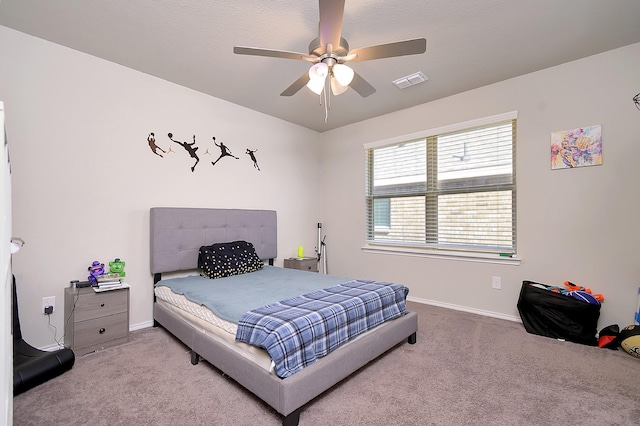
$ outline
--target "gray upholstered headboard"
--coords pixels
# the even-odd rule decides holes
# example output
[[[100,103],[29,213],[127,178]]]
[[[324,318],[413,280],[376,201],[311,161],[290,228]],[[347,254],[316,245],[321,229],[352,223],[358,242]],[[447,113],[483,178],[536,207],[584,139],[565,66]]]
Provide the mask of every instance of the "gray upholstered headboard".
[[[196,269],[199,249],[203,245],[240,240],[252,242],[261,260],[277,258],[277,216],[275,211],[261,210],[154,207],[150,209],[151,274]]]

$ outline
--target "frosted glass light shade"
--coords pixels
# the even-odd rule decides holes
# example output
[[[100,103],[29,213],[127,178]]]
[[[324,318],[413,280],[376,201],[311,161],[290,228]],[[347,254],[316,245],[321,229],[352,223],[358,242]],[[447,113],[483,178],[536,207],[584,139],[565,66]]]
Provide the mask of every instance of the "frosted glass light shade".
[[[338,83],[342,86],[348,86],[351,82],[354,76],[354,72],[351,68],[346,65],[342,64],[335,64],[332,69],[333,74]]]
[[[310,79],[319,78],[323,80],[325,79],[328,74],[329,70],[328,65],[324,63],[320,62],[312,66],[309,71],[309,75]]]
[[[311,78],[307,84],[306,86],[312,91],[318,95],[320,95],[322,92],[324,88],[325,82],[323,78],[319,78],[315,77],[317,78]]]
[[[312,66],[309,71],[309,77],[310,79],[306,86],[315,93],[319,95],[323,90],[325,84],[325,80],[328,74],[329,70],[328,65],[324,63],[320,62]]]
[[[335,78],[331,78],[331,87],[332,93],[336,96],[337,96],[345,92],[349,87],[348,85],[342,85],[338,82],[336,78],[334,77]]]

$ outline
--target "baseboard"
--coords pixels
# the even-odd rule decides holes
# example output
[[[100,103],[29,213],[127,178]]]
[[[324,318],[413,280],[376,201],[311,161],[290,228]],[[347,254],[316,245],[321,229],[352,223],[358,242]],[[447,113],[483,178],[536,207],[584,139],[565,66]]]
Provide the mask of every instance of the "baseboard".
[[[129,330],[130,332],[133,331],[151,327],[153,326],[153,320],[149,321],[146,321],[141,323],[130,325]],[[58,344],[55,344],[44,347],[36,348],[45,351],[53,351],[58,350],[64,348],[63,344],[57,345]]]
[[[56,344],[52,345],[48,345],[50,346],[35,348],[37,349],[45,351],[50,351],[48,352],[55,351],[61,349],[65,348],[64,347],[63,345],[59,345]]]
[[[132,331],[138,330],[150,327],[154,326],[153,325],[153,320],[149,321],[146,321],[141,323],[130,325],[130,326],[129,330]]]
[[[502,319],[515,322],[522,322],[520,318],[516,316],[503,314],[494,312],[447,303],[432,300],[424,299],[408,296],[406,300],[413,302],[436,306],[444,308],[476,314],[494,318]]]
[[[451,304],[432,300],[424,299],[408,296],[406,300],[413,302],[436,306],[444,308],[476,314],[510,321],[521,322],[519,317],[488,311]],[[134,331],[154,326],[152,320],[130,325],[129,330]],[[63,348],[63,346],[54,344],[46,347],[39,348],[40,350],[49,351],[54,351]]]

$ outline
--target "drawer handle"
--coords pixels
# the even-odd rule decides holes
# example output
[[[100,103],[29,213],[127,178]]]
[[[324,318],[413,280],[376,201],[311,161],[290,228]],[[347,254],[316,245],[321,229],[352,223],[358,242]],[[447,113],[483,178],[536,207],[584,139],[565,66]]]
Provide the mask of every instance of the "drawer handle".
[[[104,329],[106,328],[100,328],[99,332],[100,334],[104,334],[106,330]]]
[[[103,303],[99,306],[103,307],[106,305]]]

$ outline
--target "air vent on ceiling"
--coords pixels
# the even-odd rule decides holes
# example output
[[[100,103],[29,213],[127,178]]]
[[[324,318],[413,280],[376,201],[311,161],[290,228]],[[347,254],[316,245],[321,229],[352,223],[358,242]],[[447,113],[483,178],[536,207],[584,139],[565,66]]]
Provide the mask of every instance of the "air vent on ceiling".
[[[395,80],[394,79],[393,84],[402,89],[424,82],[428,80],[428,78],[422,72],[418,72]]]

